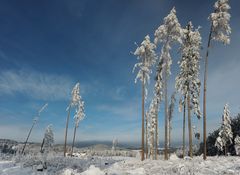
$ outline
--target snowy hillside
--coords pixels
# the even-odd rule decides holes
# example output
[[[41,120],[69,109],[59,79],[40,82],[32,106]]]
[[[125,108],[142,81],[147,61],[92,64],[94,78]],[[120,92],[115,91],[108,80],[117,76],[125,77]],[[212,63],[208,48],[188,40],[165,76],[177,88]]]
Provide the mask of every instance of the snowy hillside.
[[[120,157],[108,157],[103,158],[99,157],[90,158],[66,158],[60,157],[50,158],[49,161],[48,169],[41,172],[36,171],[37,166],[33,163],[36,157],[31,159],[24,159],[25,163],[21,162],[15,163],[12,161],[0,161],[0,175],[21,175],[32,174],[67,175],[167,175],[176,174],[180,175],[184,175],[188,174],[195,175],[239,175],[240,173],[240,157],[208,157],[208,161],[203,161],[201,157],[195,157],[192,159],[186,156],[185,160],[177,158],[175,155],[172,155],[169,161],[157,160],[146,160],[142,162],[138,159],[134,158]]]

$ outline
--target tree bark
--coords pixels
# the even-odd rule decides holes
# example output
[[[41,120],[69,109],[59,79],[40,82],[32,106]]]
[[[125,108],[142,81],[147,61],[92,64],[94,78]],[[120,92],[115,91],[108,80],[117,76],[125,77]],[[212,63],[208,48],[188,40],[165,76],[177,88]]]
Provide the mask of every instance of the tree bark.
[[[29,131],[28,135],[24,144],[21,154],[23,154],[27,143],[33,128],[36,123],[37,122],[33,122],[32,126]]]
[[[156,130],[155,137],[155,160],[159,159],[158,158],[158,113],[156,116],[156,125],[155,132]],[[157,105],[157,110],[158,112],[158,107]],[[158,106],[159,104],[157,103]]]
[[[213,25],[211,23],[211,28],[209,33],[207,49],[205,60],[205,64],[204,79],[204,87],[203,104],[203,144],[204,150],[203,155],[203,159],[206,160],[207,154],[207,146],[206,139],[207,135],[206,126],[206,117],[207,119],[206,112],[206,102],[207,86],[207,81],[208,65],[208,61],[209,49],[211,44],[211,40],[212,32]]]
[[[77,127],[75,125],[74,132],[74,133],[72,145],[71,156],[73,156],[73,151],[75,142],[76,130]]]
[[[185,133],[186,119],[186,99],[184,96],[184,102],[183,117],[183,159],[185,155]]]
[[[43,148],[45,140],[45,139],[44,137],[41,145],[41,147],[40,152],[43,153]]]
[[[148,130],[147,127],[148,123],[148,119],[146,115],[145,118],[146,116],[146,129],[145,133],[146,137],[146,160],[148,157],[148,132],[147,134]]]
[[[169,149],[170,149],[171,143],[171,122],[169,117],[169,132],[168,137]],[[169,151],[169,158],[170,156],[170,150]]]
[[[145,113],[144,112],[144,108],[145,94],[145,84],[144,80],[145,74],[143,71],[143,75],[142,90],[142,146],[141,159],[143,162],[144,158],[144,117]]]
[[[165,143],[164,158],[166,160],[168,160],[168,129],[169,125],[168,112],[168,103],[167,88],[167,69],[165,64],[165,68],[164,72],[165,72],[164,78],[165,84],[164,82],[164,87],[165,91],[164,89],[165,94],[164,92],[165,98]]]
[[[192,129],[191,120],[191,116],[190,101],[190,96],[188,91],[187,104],[188,102],[188,122],[189,136],[189,156],[192,157],[193,157],[192,150]]]
[[[65,136],[64,150],[64,158],[66,156],[67,148],[67,140],[68,126],[70,114],[71,106],[69,106],[67,120],[66,118],[66,123]]]
[[[227,148],[227,144],[225,147],[225,156],[227,156],[227,151],[228,153]]]

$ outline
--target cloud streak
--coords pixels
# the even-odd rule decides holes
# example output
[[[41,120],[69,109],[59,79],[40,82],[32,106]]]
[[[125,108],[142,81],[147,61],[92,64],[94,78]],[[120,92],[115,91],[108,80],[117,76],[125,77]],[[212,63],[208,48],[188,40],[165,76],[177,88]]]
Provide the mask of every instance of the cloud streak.
[[[69,77],[65,76],[62,76],[54,74],[48,74],[35,71],[23,70],[6,70],[8,71],[4,71],[0,72],[0,96],[3,95],[9,95],[13,96],[17,94],[17,93],[22,94],[37,100],[45,100],[52,101],[63,100],[67,100],[70,92],[73,85],[72,81]]]

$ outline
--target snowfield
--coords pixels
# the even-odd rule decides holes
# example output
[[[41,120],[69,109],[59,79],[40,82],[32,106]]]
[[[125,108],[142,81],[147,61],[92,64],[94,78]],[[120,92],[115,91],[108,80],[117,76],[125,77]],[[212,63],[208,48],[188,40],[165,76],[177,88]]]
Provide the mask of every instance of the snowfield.
[[[96,157],[84,159],[82,158],[68,158],[58,157],[49,159],[48,169],[41,172],[36,172],[36,165],[33,160],[29,159],[28,162],[25,158],[24,162],[15,163],[14,161],[0,161],[0,175],[31,175],[29,174],[37,175],[171,175],[175,174],[180,175],[240,175],[240,157],[234,156],[230,156],[226,157],[222,156],[218,157],[210,157],[205,161],[203,161],[202,157],[195,157],[192,159],[186,156],[185,159],[180,159],[176,156],[172,155],[169,161],[163,161],[161,156],[160,159],[162,160],[147,160],[143,161],[143,162],[136,158],[122,157]]]
[[[169,175],[173,174],[184,175],[219,175],[223,174],[232,175],[240,175],[240,157],[210,157],[205,161],[203,161],[202,157],[186,158],[185,160],[177,158],[177,157],[172,155],[171,160],[167,161],[161,160],[146,160],[142,162],[138,160],[129,160],[123,161],[116,163],[106,170],[104,171],[108,174],[115,175]]]

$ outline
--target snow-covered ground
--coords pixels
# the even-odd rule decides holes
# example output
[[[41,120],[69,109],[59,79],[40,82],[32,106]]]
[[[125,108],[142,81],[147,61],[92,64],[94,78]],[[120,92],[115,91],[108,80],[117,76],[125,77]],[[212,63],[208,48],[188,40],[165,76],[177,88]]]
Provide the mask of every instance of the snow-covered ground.
[[[219,175],[223,174],[232,175],[240,175],[240,157],[210,157],[205,161],[202,160],[202,157],[195,157],[191,160],[192,159],[179,159],[175,156],[172,156],[171,160],[167,161],[161,160],[152,161],[154,160],[147,160],[142,162],[138,160],[128,160],[116,163],[106,170],[107,174],[122,175],[126,174],[143,175],[169,175],[174,174],[185,175],[189,174],[190,175]]]
[[[169,161],[165,161],[160,157],[161,160],[147,160],[143,161],[143,162],[136,158],[124,157],[103,157],[105,158],[97,157],[92,158],[94,159],[72,158],[66,158],[60,157],[48,159],[51,161],[48,166],[48,170],[44,170],[43,172],[37,172],[35,165],[28,166],[21,163],[14,163],[14,161],[0,161],[0,175],[26,175],[30,174],[43,175],[48,175],[52,174],[61,175],[171,175],[175,174],[184,175],[240,175],[240,157],[233,156],[225,157],[224,156],[218,157],[210,157],[205,161],[202,160],[202,157],[195,157],[192,159],[188,158],[182,159],[177,158],[174,154]]]

